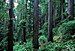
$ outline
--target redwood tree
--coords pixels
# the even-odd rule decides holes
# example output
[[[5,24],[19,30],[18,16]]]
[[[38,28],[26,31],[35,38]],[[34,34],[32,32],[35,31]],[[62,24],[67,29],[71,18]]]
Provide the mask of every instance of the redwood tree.
[[[34,21],[33,30],[33,35],[34,33],[33,38],[33,45],[34,51],[38,51],[37,50],[39,47],[38,37],[39,31],[39,5],[38,7],[39,3],[39,0],[34,0],[34,19],[33,23]]]
[[[53,35],[52,31],[53,27],[53,20],[52,7],[53,7],[52,4],[52,0],[49,0],[48,3],[48,41],[51,41],[52,43],[53,39]]]
[[[74,0],[68,0],[68,10],[67,10],[69,15],[67,16],[71,19],[73,19],[74,15]]]
[[[60,4],[61,8],[60,7],[61,11],[61,20],[65,19],[64,18],[64,14],[65,10],[64,8],[65,0],[60,0]]]
[[[9,0],[10,7],[9,10],[9,19],[8,30],[7,37],[8,35],[7,42],[8,40],[7,51],[13,51],[13,16],[14,18],[13,9],[13,0]]]
[[[23,23],[22,32],[22,42],[26,42],[26,22]]]

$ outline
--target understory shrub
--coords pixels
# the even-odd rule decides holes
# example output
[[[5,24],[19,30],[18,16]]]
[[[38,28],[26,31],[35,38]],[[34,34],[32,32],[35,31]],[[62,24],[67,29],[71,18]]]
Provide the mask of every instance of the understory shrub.
[[[75,41],[71,40],[68,41],[63,43],[64,42],[59,43],[53,42],[54,43],[50,42],[49,42],[43,45],[43,47],[39,47],[39,50],[37,51],[75,51]],[[14,45],[14,51],[33,51],[32,44],[31,42],[28,42],[25,44],[26,43],[22,44],[18,43]]]
[[[64,42],[58,43],[53,42],[55,43],[51,43],[51,42],[45,45],[44,44],[44,48],[40,48],[39,51],[75,51],[75,42],[73,41],[68,41],[66,42],[62,43]]]
[[[48,22],[45,22],[42,27],[40,31],[39,29],[39,33],[43,33],[41,34],[47,36],[48,28],[47,30],[48,26]]]
[[[47,41],[47,37],[46,39],[45,35],[41,35],[43,36],[40,36],[38,40],[39,40],[39,43],[40,45],[46,43]]]
[[[16,43],[13,48],[14,50],[15,51],[32,51],[32,42],[31,41],[23,44],[20,43]]]
[[[62,23],[60,26],[53,29],[54,34],[55,34],[59,35],[62,39],[64,41],[68,40],[73,39],[75,38],[75,30],[74,32],[75,28],[75,20],[71,21],[70,21]]]

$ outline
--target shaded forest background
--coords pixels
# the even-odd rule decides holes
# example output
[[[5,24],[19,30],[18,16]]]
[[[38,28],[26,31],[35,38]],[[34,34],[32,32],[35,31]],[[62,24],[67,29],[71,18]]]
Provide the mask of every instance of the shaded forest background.
[[[75,0],[0,0],[0,51],[75,51]]]

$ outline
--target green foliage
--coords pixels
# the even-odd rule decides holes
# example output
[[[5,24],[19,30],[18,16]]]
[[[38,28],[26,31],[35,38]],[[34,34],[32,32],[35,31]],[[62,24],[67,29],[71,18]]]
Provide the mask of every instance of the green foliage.
[[[32,51],[32,42],[30,41],[28,42],[23,44],[19,43],[16,43],[13,48],[14,50],[15,51]]]
[[[21,28],[24,27],[25,23],[26,25],[26,21],[27,20],[23,19],[19,22],[18,26],[19,25]]]
[[[20,45],[18,42],[18,44],[14,46],[14,51],[24,51],[25,50],[23,46],[24,45]]]
[[[40,45],[46,43],[47,42],[47,38],[43,35],[41,36],[40,36],[38,40],[39,40],[39,43]]]
[[[56,35],[53,37],[53,41],[56,42],[61,42],[61,36],[57,36],[59,35],[56,36]]]
[[[70,30],[71,32],[71,29],[75,29],[75,19],[74,21],[70,21],[66,23],[64,23],[61,25],[59,25],[61,26],[57,29],[61,31],[58,32],[61,34],[61,33],[65,34],[66,33]]]
[[[43,35],[39,36],[39,40],[38,38],[40,46],[39,51],[75,51],[75,31],[73,35],[73,31],[75,30],[75,20],[71,21],[70,21],[67,19],[64,20],[59,23],[56,28],[53,29],[54,37],[53,36],[54,42],[47,42],[47,38],[48,26],[48,22],[45,21],[47,20],[43,20],[46,18],[48,9],[48,1],[46,0],[40,0],[39,7],[40,7],[39,9],[40,13],[39,11],[40,15],[41,23],[42,27],[41,25],[41,30],[39,30],[39,33],[43,33],[41,34]],[[13,21],[13,26],[14,24],[13,29],[14,30],[13,33],[14,39],[19,39],[17,40],[22,41],[22,28],[26,27],[26,38],[27,42],[25,43],[17,42],[17,44],[14,40],[15,45],[14,43],[13,49],[15,49],[12,51],[33,51],[32,43],[30,39],[32,38],[32,35],[30,34],[33,34],[33,18],[34,20],[33,12],[34,8],[33,10],[33,1],[31,0],[18,0],[18,6],[14,8],[15,13],[16,17]],[[4,48],[6,51],[7,46],[6,48],[7,44],[7,40],[5,39],[7,39],[6,35],[8,31],[7,29],[8,25],[7,26],[8,16],[9,18],[7,11],[8,13],[8,7],[7,9],[8,4],[5,3],[4,0],[0,0],[0,49],[1,47]],[[53,8],[54,6],[55,10],[52,10],[56,12],[52,14],[55,14],[53,18],[53,20],[55,20],[59,18],[61,16],[60,11],[60,0],[52,0],[53,2]],[[67,16],[67,13],[66,12],[61,14],[65,15],[63,16]],[[64,4],[65,5],[64,7],[66,10],[66,5]],[[68,41],[66,42],[61,42],[63,41]],[[45,22],[44,24],[41,22]],[[61,20],[56,20],[59,21]],[[29,38],[29,42],[28,40]]]
[[[3,1],[5,0],[0,0],[0,21],[6,19],[8,16],[7,11],[6,13],[7,9],[7,4]]]
[[[28,35],[29,33],[31,35],[33,31],[32,32],[33,24],[33,14],[32,16],[33,12],[33,5],[31,4],[33,4],[31,0],[19,0],[18,3],[18,5],[16,9],[15,8],[16,12],[16,16],[18,17],[16,21],[17,21],[17,25],[18,24],[20,29],[19,30],[23,27],[25,26],[23,26],[25,22],[26,24],[25,23],[26,28],[26,32],[27,30],[26,34]],[[18,32],[19,32],[19,31],[18,30]]]
[[[7,39],[6,35],[7,31],[7,25],[8,15],[6,11],[7,11],[7,4],[3,1],[5,0],[0,0],[0,50],[1,48],[4,49],[7,45],[7,40],[5,39]]]
[[[47,11],[47,2],[49,1],[44,0],[40,0],[40,6],[39,4],[40,10],[42,15],[46,13]]]
[[[5,39],[4,37],[0,43],[0,48],[5,49],[6,49],[7,45],[7,39],[6,41],[7,37],[5,37]]]
[[[45,45],[44,48],[38,50],[41,51],[75,51],[75,42],[71,41],[67,41],[69,42],[59,43],[54,43],[56,42],[52,43],[51,42]]]
[[[59,27],[57,27],[52,31],[56,34],[57,34],[62,37],[62,39],[66,41],[67,40],[74,38],[74,34],[71,33],[73,32],[75,28],[75,20],[72,21],[70,21],[62,23]],[[74,32],[74,33],[75,33],[75,32]]]
[[[58,31],[58,29],[60,26],[61,25],[64,23],[66,23],[70,20],[68,19],[64,19],[66,20],[63,20],[57,24],[57,25],[54,29],[53,27],[53,31],[54,35],[59,35],[57,29]]]
[[[41,32],[43,36],[43,34],[46,35],[47,35],[48,29],[47,30],[48,26],[48,22],[45,22],[42,27],[40,31],[39,29],[40,34]]]

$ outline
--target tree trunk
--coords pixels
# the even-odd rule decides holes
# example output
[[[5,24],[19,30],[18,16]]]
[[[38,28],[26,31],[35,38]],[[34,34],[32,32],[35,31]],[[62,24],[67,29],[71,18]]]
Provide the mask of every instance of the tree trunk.
[[[51,41],[52,43],[53,39],[53,35],[52,31],[53,27],[53,20],[52,7],[52,0],[49,0],[48,3],[48,42]]]
[[[53,20],[54,18],[53,23],[53,27],[56,27],[56,23],[55,19],[56,13],[56,6],[54,1],[53,3],[53,9],[52,7],[53,11]]]
[[[33,35],[34,33],[33,38],[33,47],[34,49],[38,49],[39,47],[38,37],[39,31],[39,8],[38,3],[39,5],[39,0],[34,0],[34,19],[33,23],[34,21],[33,30]]]
[[[68,0],[68,11],[67,9],[69,16],[68,14],[69,19],[72,19],[70,20],[74,19],[74,0]]]
[[[26,25],[25,21],[23,24],[22,33],[22,41],[25,42],[26,42],[26,27],[25,23]]]
[[[31,2],[33,1],[30,0],[30,3],[28,3],[30,6],[29,5],[30,9],[28,9],[29,14],[28,12],[29,16],[28,15],[29,19],[28,17],[29,22],[29,26],[28,24],[29,30],[28,30],[30,34],[32,30],[32,25],[31,27],[32,21],[31,22],[32,18],[32,14],[31,9],[32,11],[31,5],[32,7]]]
[[[60,7],[61,11],[61,20],[64,20],[64,13],[65,11],[64,6],[65,0],[60,0],[61,9]]]
[[[8,38],[7,39],[8,43],[7,47],[7,51],[13,51],[13,14],[14,16],[13,11],[13,0],[8,1],[10,2],[9,15],[10,18],[8,26],[8,33],[7,34]]]

